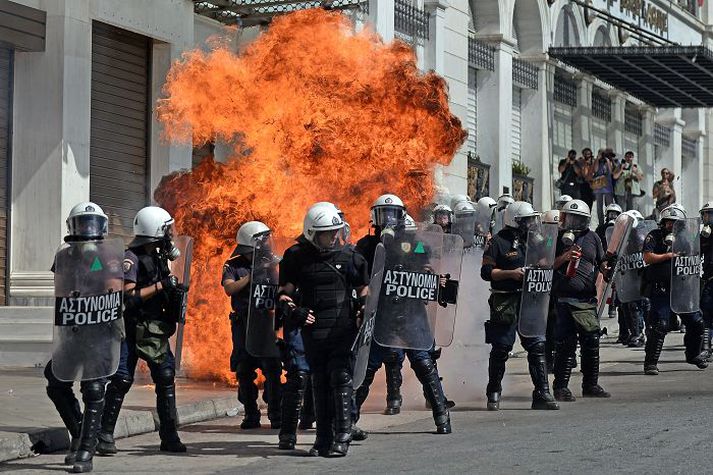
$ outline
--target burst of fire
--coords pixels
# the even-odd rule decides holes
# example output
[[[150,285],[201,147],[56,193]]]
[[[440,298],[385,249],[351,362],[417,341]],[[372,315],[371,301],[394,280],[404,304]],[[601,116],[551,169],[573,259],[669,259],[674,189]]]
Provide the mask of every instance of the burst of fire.
[[[305,210],[316,201],[333,201],[341,207],[356,234],[368,231],[370,203],[384,192],[397,193],[414,213],[427,203],[433,194],[433,171],[436,165],[448,165],[466,136],[459,120],[449,111],[446,82],[437,75],[420,73],[412,48],[401,42],[386,44],[371,30],[355,32],[348,18],[339,13],[313,9],[282,16],[239,54],[218,43],[211,52],[191,51],[172,66],[164,90],[166,98],[157,105],[168,140],[201,143],[216,139],[233,145],[235,154],[223,165],[208,158],[192,171],[165,176],[154,197],[175,216],[178,230],[195,238],[192,286],[185,338],[185,362],[191,377],[233,379],[227,368],[231,345],[228,299],[220,286],[221,267],[234,248],[235,232],[247,220],[263,220],[285,243],[300,234]]]

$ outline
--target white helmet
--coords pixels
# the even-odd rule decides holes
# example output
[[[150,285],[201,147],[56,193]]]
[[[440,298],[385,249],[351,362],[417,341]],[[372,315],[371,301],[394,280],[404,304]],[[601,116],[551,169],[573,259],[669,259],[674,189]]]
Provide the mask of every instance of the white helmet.
[[[407,231],[414,231],[418,229],[417,225],[414,219],[408,214],[406,214],[404,220],[404,229]]]
[[[148,206],[139,210],[135,217],[133,225],[133,229],[135,237],[150,238],[144,242],[158,240],[167,237],[171,237],[168,231],[172,231],[172,227],[174,220],[168,212],[162,208],[154,206]]]
[[[475,209],[471,202],[466,201],[462,201],[455,205],[453,210],[456,217],[460,215],[469,215],[475,213]]]
[[[439,214],[448,214],[450,217],[453,213],[453,211],[449,206],[440,204],[434,207],[432,212],[434,215]]]
[[[681,211],[685,214],[687,214],[687,213],[685,209],[681,204],[678,203],[674,203],[665,208],[665,209],[672,208]]]
[[[591,220],[591,212],[589,207],[583,200],[571,200],[566,203],[560,213],[560,228],[575,231],[583,231],[588,228]]]
[[[630,210],[623,213],[626,214],[634,218],[637,224],[645,219],[643,215],[637,210]]]
[[[391,194],[383,194],[374,203],[371,208],[371,220],[373,225],[382,228],[388,226],[395,226],[402,222],[406,214],[406,210],[402,201],[398,196]]]
[[[451,197],[450,204],[451,209],[455,209],[458,204],[464,202],[470,202],[470,198],[466,195],[462,194],[457,194],[459,195],[454,195]]]
[[[521,228],[525,221],[526,218],[535,218],[539,217],[539,213],[535,211],[533,207],[530,203],[522,201],[516,201],[509,205],[505,210],[503,217],[503,221],[504,225],[513,228]],[[528,221],[535,221],[534,219]]]
[[[243,253],[249,252],[253,250],[256,237],[270,233],[270,228],[262,222],[256,221],[250,221],[242,224],[237,233],[236,238],[238,252]]]
[[[335,206],[330,203],[310,207],[303,221],[303,236],[316,247],[318,246],[315,240],[317,232],[338,230],[344,228],[344,222]]]
[[[667,207],[661,211],[659,220],[659,224],[663,224],[663,220],[669,220],[676,221],[686,219],[687,215],[685,209],[680,205],[676,206],[672,205]]]
[[[612,221],[616,219],[623,211],[620,205],[612,203],[606,207],[605,212],[605,221]]]
[[[559,222],[559,214],[560,214],[559,210],[555,209],[556,210],[550,210],[544,213],[543,214],[541,220],[543,224],[558,224]]]
[[[569,195],[564,194],[566,195],[561,195],[555,202],[555,208],[561,211],[565,204],[573,200],[573,198]]]
[[[81,202],[72,208],[66,220],[66,223],[69,236],[91,239],[97,239],[102,238],[108,234],[108,217],[99,206],[92,202]]]
[[[508,205],[509,205],[515,202],[515,200],[508,194],[503,194],[498,198],[497,203],[497,209],[498,211],[502,211],[506,209]]]
[[[476,205],[477,210],[479,214],[487,215],[488,214],[492,214],[492,209],[497,206],[497,202],[490,197],[484,197],[479,199]]]

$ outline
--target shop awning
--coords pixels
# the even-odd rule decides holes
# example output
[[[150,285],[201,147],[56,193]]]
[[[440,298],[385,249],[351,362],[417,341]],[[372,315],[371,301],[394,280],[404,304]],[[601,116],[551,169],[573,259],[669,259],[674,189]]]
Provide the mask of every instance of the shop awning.
[[[713,52],[704,46],[638,46],[636,47],[558,47],[549,49],[550,56],[593,76],[654,106],[662,108],[673,107],[695,108],[700,107],[713,107]]]

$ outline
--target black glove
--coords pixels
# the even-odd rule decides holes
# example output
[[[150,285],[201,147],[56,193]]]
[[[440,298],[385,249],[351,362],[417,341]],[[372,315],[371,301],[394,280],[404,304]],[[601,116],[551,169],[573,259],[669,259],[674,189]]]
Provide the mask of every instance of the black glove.
[[[291,312],[290,317],[293,322],[298,326],[303,326],[305,323],[310,312],[309,308],[303,307],[295,307]]]
[[[165,291],[171,291],[177,288],[179,284],[178,279],[177,277],[173,275],[169,275],[169,276],[165,278],[160,281],[162,288]]]

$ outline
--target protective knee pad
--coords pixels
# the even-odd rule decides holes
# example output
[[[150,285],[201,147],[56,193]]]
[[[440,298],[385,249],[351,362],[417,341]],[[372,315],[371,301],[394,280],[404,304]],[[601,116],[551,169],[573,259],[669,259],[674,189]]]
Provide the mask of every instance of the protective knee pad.
[[[352,382],[352,376],[348,370],[344,368],[334,368],[330,373],[330,381],[331,387],[335,388],[347,386],[351,386]]]
[[[163,367],[158,369],[154,376],[156,385],[167,386],[173,385],[175,381],[175,372],[174,368],[170,367]]]
[[[81,383],[81,388],[82,398],[85,403],[90,402],[95,402],[100,401],[104,399],[105,389],[105,385],[102,381],[98,380],[91,381],[86,381]]]
[[[687,330],[687,332],[689,328],[699,335],[702,335],[705,329],[705,323],[703,319],[699,314],[694,315],[696,316],[691,317]]]
[[[583,350],[598,349],[599,345],[600,336],[598,332],[588,332],[586,333],[582,333],[580,337],[580,343]]]
[[[107,390],[111,389],[119,394],[124,395],[129,391],[133,383],[133,378],[129,378],[121,376],[115,375],[111,379]]]
[[[414,361],[413,360],[411,364],[414,371],[419,378],[426,376],[436,371],[436,367],[434,361],[430,359],[419,359]]]
[[[384,364],[396,365],[400,365],[403,361],[402,355],[395,351],[386,351],[384,355],[383,360]]]
[[[284,390],[296,392],[304,389],[309,381],[309,374],[305,372],[301,371],[292,371],[287,374],[285,387]]]
[[[429,353],[431,357],[434,361],[440,359],[442,351],[442,347],[441,349],[440,347],[436,349],[434,348],[433,350],[429,351]]]
[[[527,353],[533,355],[537,355],[537,356],[545,354],[546,348],[545,342],[539,342],[539,341],[526,348]]]

